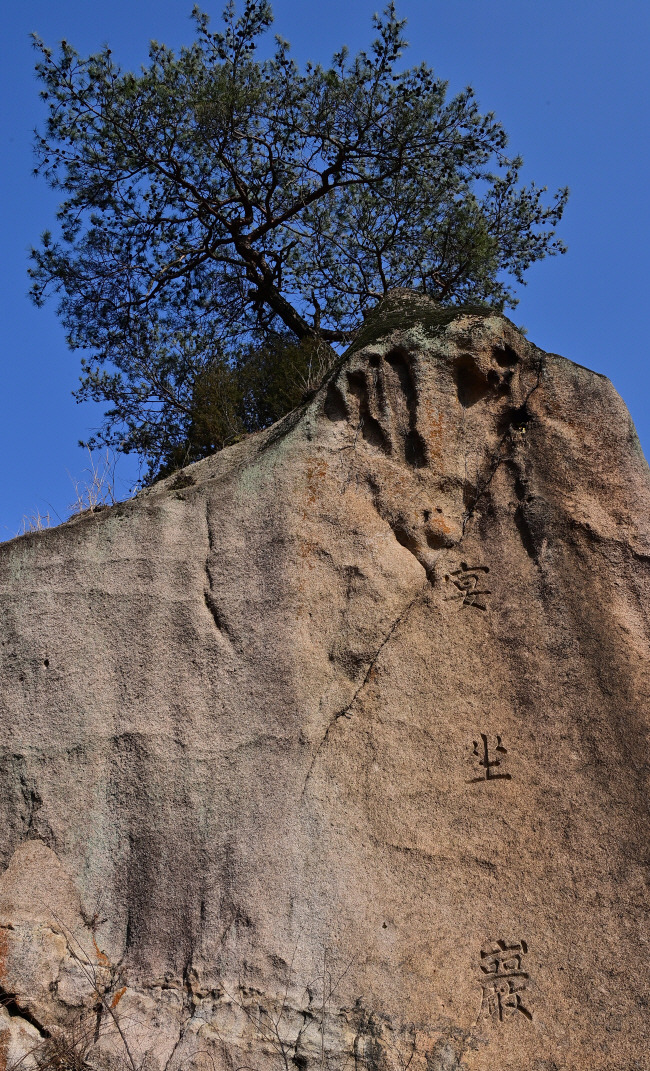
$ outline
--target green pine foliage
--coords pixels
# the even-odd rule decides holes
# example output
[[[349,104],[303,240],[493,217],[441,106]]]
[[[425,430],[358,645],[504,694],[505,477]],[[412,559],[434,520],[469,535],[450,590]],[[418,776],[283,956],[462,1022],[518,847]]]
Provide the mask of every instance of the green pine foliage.
[[[192,397],[185,438],[167,442],[157,471],[157,476],[164,476],[192,462],[203,458],[238,441],[248,434],[266,428],[300,405],[319,384],[330,365],[331,347],[308,337],[299,342],[286,334],[272,337],[262,343],[227,359],[223,357],[213,360],[197,371],[193,383]]]
[[[219,32],[211,31],[208,17],[195,7],[196,40],[177,54],[155,41],[140,73],[122,72],[108,48],[84,60],[66,41],[55,54],[35,39],[48,118],[36,145],[39,171],[62,195],[55,236],[47,232],[32,253],[32,296],[38,305],[54,290],[71,347],[82,350],[82,377],[77,396],[105,402],[105,422],[96,440],[147,459],[150,478],[270,423],[296,404],[316,365],[322,371],[355,336],[370,310],[393,288],[408,287],[430,295],[445,305],[514,306],[515,289],[532,263],[565,250],[553,233],[569,194],[562,188],[546,203],[543,187],[520,185],[521,158],[506,155],[506,134],[492,113],[481,114],[470,88],[448,100],[446,84],[426,65],[403,69],[404,27],[392,3],[374,21],[377,36],[370,49],[351,58],[344,47],[327,68],[309,64],[300,71],[281,37],[271,58],[259,59],[256,46],[273,21],[267,0],[247,0],[240,16],[229,2]]]

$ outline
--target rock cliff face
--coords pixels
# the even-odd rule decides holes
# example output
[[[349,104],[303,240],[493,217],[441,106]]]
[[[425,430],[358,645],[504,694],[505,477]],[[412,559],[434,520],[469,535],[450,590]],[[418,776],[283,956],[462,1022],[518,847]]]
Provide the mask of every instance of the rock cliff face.
[[[0,547],[1,764],[0,769],[0,1065],[71,1046],[99,1064],[163,1070],[355,1071],[647,1071],[650,1067],[649,809],[650,805],[649,618],[650,550],[648,470],[627,411],[607,379],[530,345],[505,318],[469,309],[453,313],[404,293],[386,301],[331,378],[303,409],[269,430],[188,469],[122,505]]]

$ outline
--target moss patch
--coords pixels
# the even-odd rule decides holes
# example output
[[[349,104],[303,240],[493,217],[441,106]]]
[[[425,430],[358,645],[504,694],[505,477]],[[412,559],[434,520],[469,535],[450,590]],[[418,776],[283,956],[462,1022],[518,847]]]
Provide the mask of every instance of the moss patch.
[[[435,336],[447,327],[456,317],[468,315],[486,317],[503,314],[492,307],[473,305],[451,306],[442,306],[425,296],[412,292],[405,292],[398,295],[388,295],[367,318],[353,343],[346,352],[346,357],[397,331],[406,331],[415,326],[423,327],[428,334]]]

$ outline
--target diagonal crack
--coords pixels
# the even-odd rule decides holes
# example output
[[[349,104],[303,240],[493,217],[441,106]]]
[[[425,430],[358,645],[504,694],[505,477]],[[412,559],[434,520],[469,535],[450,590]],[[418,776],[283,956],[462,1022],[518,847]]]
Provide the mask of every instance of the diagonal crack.
[[[309,781],[318,757],[327,742],[330,733],[340,718],[351,718],[350,711],[357,699],[368,683],[373,669],[383,650],[400,624],[406,620],[412,609],[424,593],[428,591],[430,587],[428,579],[425,584],[391,625],[380,645],[368,665],[363,680],[355,692],[349,703],[342,709],[338,711],[331,717],[324,734],[314,753],[308,770],[305,779],[301,793],[301,798],[303,798]]]
[[[0,1006],[3,1007],[12,1018],[17,1017],[22,1019],[36,1029],[43,1039],[47,1039],[51,1037],[50,1031],[30,1012],[29,1008],[21,1004],[18,1000],[17,995],[6,991],[4,988],[0,987]]]

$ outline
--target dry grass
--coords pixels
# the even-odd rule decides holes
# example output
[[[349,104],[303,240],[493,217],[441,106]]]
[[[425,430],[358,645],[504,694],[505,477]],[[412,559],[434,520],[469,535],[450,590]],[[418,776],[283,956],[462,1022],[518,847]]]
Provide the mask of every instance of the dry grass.
[[[43,514],[38,509],[29,514],[24,514],[21,521],[21,526],[15,534],[20,535],[41,531],[54,527],[57,522],[53,521],[50,512]]]
[[[92,512],[110,505],[114,505],[117,500],[115,493],[115,479],[116,455],[107,448],[99,457],[95,458],[91,450],[87,447],[89,463],[79,480],[68,474],[74,487],[75,497],[69,508],[71,517],[87,511]]]
[[[108,449],[96,456],[88,449],[89,462],[80,478],[75,478],[68,472],[74,491],[74,498],[68,507],[70,518],[88,512],[92,513],[113,505],[118,501],[116,493],[115,472],[117,459],[113,451]],[[10,538],[43,531],[55,527],[62,521],[51,506],[47,512],[42,513],[38,508],[23,515],[19,529]]]

